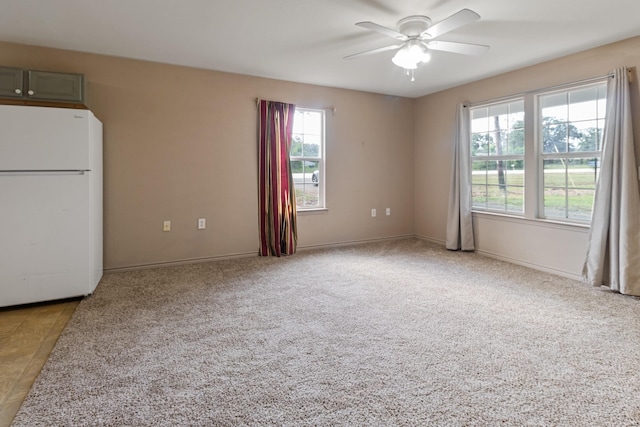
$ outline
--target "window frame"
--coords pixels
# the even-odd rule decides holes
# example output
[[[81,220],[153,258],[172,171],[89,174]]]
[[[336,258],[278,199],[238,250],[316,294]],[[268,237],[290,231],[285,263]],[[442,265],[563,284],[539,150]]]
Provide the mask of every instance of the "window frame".
[[[309,156],[307,155],[295,156],[289,153],[289,158],[290,162],[301,161],[303,165],[303,174],[308,173],[304,171],[305,162],[317,162],[318,178],[317,186],[318,190],[318,204],[314,206],[306,206],[299,203],[297,195],[298,188],[294,181],[294,189],[296,192],[296,210],[299,212],[309,212],[313,211],[326,210],[326,200],[325,196],[326,192],[326,113],[324,109],[297,107],[295,113],[301,113],[308,112],[320,114],[320,146],[318,152],[318,156]],[[292,149],[294,142],[293,140],[295,135],[305,135],[304,133],[300,134],[295,132],[295,121],[294,123],[292,137]],[[307,185],[305,175],[303,187]]]
[[[525,140],[522,154],[500,154],[473,155],[473,147],[470,147],[470,182],[472,186],[471,191],[471,199],[470,204],[472,211],[495,213],[521,217],[525,215],[525,185],[524,181],[525,173],[525,163],[526,133],[524,136]],[[488,207],[488,202],[485,208],[473,205],[473,163],[478,161],[497,162],[521,161],[523,166],[523,175],[522,194],[523,200],[521,212],[506,209],[507,203],[505,203],[505,209],[500,209]],[[526,119],[525,100],[523,95],[517,95],[512,97],[476,104],[469,107],[470,137],[470,144],[473,145],[473,136],[475,133],[472,128],[473,116],[473,110],[502,106],[506,106],[508,111],[507,115],[510,115],[509,108],[510,105],[517,102],[522,102],[524,119],[522,131],[524,134],[526,129]],[[518,187],[511,185],[507,182],[505,187]],[[500,132],[504,129],[494,129],[494,132]],[[490,129],[485,133],[491,133]],[[487,118],[492,117],[487,114]],[[512,129],[506,129],[510,132]]]
[[[542,137],[543,131],[541,100],[542,96],[558,93],[566,93],[580,89],[605,85],[602,98],[598,96],[595,102],[603,100],[606,108],[606,86],[608,76],[570,83],[476,103],[468,104],[469,112],[469,185],[472,186],[472,169],[473,161],[479,158],[472,153],[473,131],[471,127],[472,109],[493,105],[506,104],[522,98],[524,104],[524,198],[522,215],[510,211],[494,209],[485,209],[473,206],[472,187],[468,189],[472,214],[481,214],[498,215],[513,218],[582,227],[589,227],[591,219],[585,220],[570,218],[564,218],[545,215],[544,158],[558,158],[558,153],[544,153]],[[596,118],[603,121],[602,132],[598,134],[599,142],[597,151],[562,152],[561,156],[573,159],[601,159],[602,147],[602,136],[606,114],[606,110],[604,115]],[[496,160],[488,156],[483,156],[485,160]],[[570,118],[566,122],[571,124]]]
[[[535,150],[536,160],[536,190],[537,202],[535,215],[537,219],[573,224],[590,224],[591,218],[583,220],[575,218],[568,218],[569,212],[569,197],[565,196],[565,218],[545,214],[545,171],[544,167],[546,159],[558,159],[571,160],[595,158],[597,163],[601,160],[602,148],[602,135],[606,118],[606,110],[607,76],[587,82],[577,82],[535,92],[534,101]],[[598,136],[599,140],[597,143],[598,151],[568,151],[560,153],[544,153],[543,117],[541,97],[565,94],[588,88],[597,88],[601,86],[604,94],[605,114],[602,118],[598,118],[598,97],[596,101],[596,117],[591,120],[602,120],[602,131]],[[598,166],[595,171],[595,180],[593,190],[595,198],[595,188],[600,171]],[[579,120],[573,121],[567,116],[567,124],[577,123]],[[568,193],[569,187],[568,182],[565,182],[564,190]]]

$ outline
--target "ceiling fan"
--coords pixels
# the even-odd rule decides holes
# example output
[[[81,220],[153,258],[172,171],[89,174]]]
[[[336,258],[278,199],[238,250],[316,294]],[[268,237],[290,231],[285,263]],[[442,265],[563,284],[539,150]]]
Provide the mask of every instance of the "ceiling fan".
[[[399,43],[346,56],[344,59],[352,59],[391,50],[398,50],[392,59],[393,63],[405,69],[407,74],[411,73],[411,81],[415,80],[413,73],[419,63],[430,61],[430,50],[450,52],[467,55],[480,55],[488,50],[490,46],[474,44],[434,40],[439,36],[480,19],[480,15],[469,9],[463,9],[432,26],[430,17],[419,15],[409,16],[398,21],[396,30],[368,21],[355,23],[360,27],[378,32],[396,39]]]

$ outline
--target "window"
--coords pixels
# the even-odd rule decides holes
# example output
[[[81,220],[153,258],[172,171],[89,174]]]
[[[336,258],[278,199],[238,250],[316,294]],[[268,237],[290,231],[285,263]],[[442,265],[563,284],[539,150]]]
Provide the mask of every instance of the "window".
[[[489,211],[534,218],[540,218],[571,222],[590,222],[595,191],[595,186],[599,172],[602,133],[604,125],[606,101],[606,82],[603,78],[595,83],[569,86],[557,90],[541,92],[498,102],[470,107],[471,133],[470,137],[471,183],[472,210],[477,211]],[[534,113],[525,116],[525,111]]]
[[[540,155],[542,186],[540,217],[559,219],[590,221],[595,191],[595,186],[599,170],[602,131],[604,127],[606,83],[576,89],[538,95],[538,148]]]
[[[324,208],[324,141],[325,137],[324,133],[325,114],[324,110],[316,110],[300,108],[296,108],[294,119],[291,150],[289,154],[296,194],[296,200],[297,208],[302,210]]]
[[[471,148],[472,184],[472,207],[476,209],[493,210],[519,214],[524,213],[524,99],[518,99],[510,101],[471,109]]]

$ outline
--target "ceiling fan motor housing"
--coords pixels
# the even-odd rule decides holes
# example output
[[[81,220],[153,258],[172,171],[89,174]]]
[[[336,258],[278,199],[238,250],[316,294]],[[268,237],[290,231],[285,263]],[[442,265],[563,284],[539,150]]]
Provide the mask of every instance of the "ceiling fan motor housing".
[[[421,35],[431,24],[431,20],[429,17],[421,15],[416,15],[412,16],[409,16],[398,21],[397,26],[399,32],[409,37],[417,37]]]

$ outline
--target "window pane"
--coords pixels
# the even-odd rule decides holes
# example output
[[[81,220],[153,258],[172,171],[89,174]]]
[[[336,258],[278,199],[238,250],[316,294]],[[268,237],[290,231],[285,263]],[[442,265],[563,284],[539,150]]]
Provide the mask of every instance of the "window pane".
[[[296,192],[296,203],[298,207],[319,207],[319,173],[318,171],[319,161],[297,160],[299,161],[292,161],[291,166],[294,184]]]
[[[549,159],[544,161],[543,166],[544,170],[543,174],[544,188],[544,216],[548,218],[555,218],[562,219],[567,218],[566,213],[567,192],[566,175],[566,167],[564,159]]]
[[[602,142],[604,127],[604,120],[598,120],[597,123],[598,128],[597,130],[596,143],[597,151],[601,151],[602,149]]]
[[[573,220],[588,221],[591,219],[595,190],[579,189],[581,190],[570,190],[568,201],[568,218]]]
[[[295,157],[302,156],[302,150],[303,142],[302,135],[298,135],[294,134],[292,136],[292,144],[289,153],[290,157]]]
[[[558,94],[545,95],[540,97],[541,111],[541,117],[543,122],[549,119],[554,119],[560,121],[565,121],[568,119],[567,100],[567,93],[560,93]]]
[[[545,158],[543,164],[544,216],[554,218],[586,221],[590,220],[594,192],[599,170],[599,157],[581,158],[572,157],[571,153],[600,152],[604,124],[606,101],[606,83],[602,82],[591,86],[578,88],[561,93],[539,96],[542,121],[540,126],[542,138],[542,153],[547,154],[565,154],[556,158]],[[562,111],[563,107],[567,113],[565,117]]]
[[[489,184],[487,187],[487,209],[501,211],[505,211],[505,194],[504,189],[497,185],[493,184]]]
[[[301,111],[297,110],[296,110],[294,114],[294,119],[293,128],[292,132],[295,134],[303,134],[304,132],[304,115]]]
[[[296,197],[296,203],[297,207],[308,208],[319,207],[318,201],[319,200],[318,193],[318,188],[307,184],[295,183]]]
[[[472,173],[472,207],[479,209],[484,209],[521,214],[523,210],[523,190],[524,139],[524,99],[517,100],[471,109],[472,125],[471,141]],[[478,160],[484,156],[493,156],[494,160],[486,161]],[[505,156],[516,156],[520,158],[500,160]]]
[[[489,131],[488,120],[488,108],[476,108],[471,111],[471,129],[472,133],[485,133]]]
[[[569,159],[567,162],[567,183],[569,188],[595,188],[595,173],[584,164],[585,159]]]
[[[509,104],[509,129],[524,129],[524,100],[519,100]]]
[[[569,121],[575,122],[577,121],[593,119],[597,118],[597,111],[598,87],[589,87],[569,92]]]
[[[508,116],[509,108],[509,104],[500,104],[496,105],[489,106],[489,111],[490,123],[489,125],[492,130],[508,129],[509,125]]]
[[[472,184],[482,184],[482,185],[486,184],[486,179],[487,161],[472,161]]]
[[[524,186],[513,186],[509,185],[506,190],[506,211],[516,213],[524,213]]]
[[[584,221],[590,220],[599,168],[597,158],[589,159],[549,159],[544,161],[544,215],[548,218],[566,219]]]
[[[605,92],[606,88],[600,87],[599,90],[599,98],[597,102],[597,118],[602,119],[606,118],[606,103]]]
[[[522,167],[523,160],[515,161],[474,161],[472,165],[473,169],[472,174],[472,207],[480,209],[484,209],[521,214],[524,212],[524,189],[523,185],[524,179]]]
[[[486,209],[486,194],[487,172],[487,161],[472,161],[472,174],[471,178],[472,186],[472,207]]]
[[[492,133],[494,144],[490,145],[490,155],[508,155],[508,143],[507,132],[499,130],[497,130]]]
[[[487,201],[487,194],[486,185],[472,185],[472,206],[475,208],[480,208],[485,209]]]
[[[518,154],[524,154],[525,150],[525,136],[524,129],[514,129],[509,132],[508,137],[508,151],[507,149],[509,155]]]
[[[320,157],[320,153],[321,135],[305,135],[304,139],[303,148],[303,156],[308,157]]]
[[[571,139],[572,151],[597,151],[598,149],[600,133],[598,127],[599,125],[597,120],[591,120],[574,123],[577,130],[576,137]]]
[[[304,111],[304,133],[307,135],[322,135],[322,113],[317,111]]]
[[[566,190],[562,188],[545,187],[544,192],[544,217],[551,218],[563,219],[567,218],[566,211]]]
[[[293,126],[292,145],[290,152],[291,167],[295,190],[297,207],[303,209],[324,207],[324,181],[322,176],[324,133],[324,111],[316,110],[296,109]]]
[[[600,158],[591,158],[589,159],[583,159],[586,163],[588,171],[589,169],[593,175],[594,179],[594,186],[597,181],[600,171]]]
[[[293,133],[300,134],[309,134],[322,135],[322,111],[312,111],[300,109],[296,109],[294,116]]]
[[[523,160],[514,161],[506,161],[505,172],[505,180],[508,185],[513,186],[524,186],[524,169]]]
[[[489,147],[492,143],[492,139],[488,133],[473,133],[472,136],[472,152],[471,156],[481,156],[489,154]]]
[[[310,183],[314,183],[313,176],[314,172],[319,170],[319,162],[317,161],[305,161],[303,162],[304,166],[304,179],[305,183],[309,184]]]
[[[594,161],[593,165],[597,165],[597,159],[572,159],[568,161],[568,172],[567,177],[568,187],[567,191],[568,201],[568,218],[576,220],[589,220],[591,215],[597,175],[599,168],[590,168],[589,165],[584,163],[587,160]]]
[[[291,160],[290,165],[294,180],[295,183],[297,175],[295,174],[300,174],[303,172],[303,168],[302,161],[298,160]]]
[[[550,187],[554,187],[566,188],[566,176],[565,159],[546,159],[543,164],[544,172],[543,179],[545,188]]]
[[[562,153],[567,152],[567,124],[555,121],[556,120],[548,120],[543,123],[542,131],[543,141],[543,153]]]

